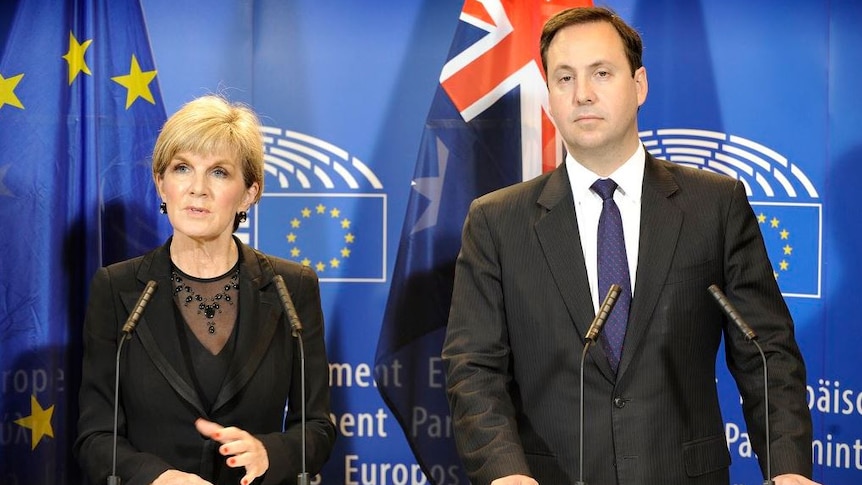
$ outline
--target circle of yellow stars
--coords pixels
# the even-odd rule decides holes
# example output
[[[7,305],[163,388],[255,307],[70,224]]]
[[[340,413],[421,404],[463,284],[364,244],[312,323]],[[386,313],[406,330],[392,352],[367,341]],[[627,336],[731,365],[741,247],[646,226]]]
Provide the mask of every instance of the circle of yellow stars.
[[[773,269],[773,275],[777,281],[781,272],[784,272],[790,269],[789,257],[792,256],[793,248],[789,243],[790,233],[787,229],[781,226],[781,221],[776,217],[769,218],[765,213],[761,212],[757,216],[758,223],[762,225],[766,224],[769,229],[776,231],[781,240],[786,242],[782,248],[781,258],[777,265],[777,270]]]
[[[341,211],[336,207],[328,208],[321,203],[312,208],[304,207],[300,212],[299,217],[295,217],[290,220],[291,231],[285,236],[287,241],[291,246],[290,257],[306,266],[313,267],[317,273],[323,273],[327,268],[336,269],[340,267],[343,260],[349,258],[352,251],[350,247],[355,241],[356,236],[351,231],[351,221],[347,218],[341,216]],[[314,262],[304,255],[298,244],[302,242],[297,232],[302,226],[303,221],[317,216],[337,220],[340,228],[346,232],[343,236],[344,244],[337,254],[327,261],[319,260]]]

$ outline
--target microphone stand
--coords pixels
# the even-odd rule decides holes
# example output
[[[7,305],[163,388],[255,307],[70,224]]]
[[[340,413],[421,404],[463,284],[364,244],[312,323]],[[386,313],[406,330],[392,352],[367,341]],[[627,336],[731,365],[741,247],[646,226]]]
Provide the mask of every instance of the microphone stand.
[[[587,352],[598,336],[613,308],[621,291],[621,287],[616,284],[612,284],[599,310],[589,328],[585,337],[584,347],[580,358],[579,385],[579,478],[575,485],[588,485],[583,481],[584,454],[584,368]]]
[[[302,468],[301,473],[297,477],[297,485],[309,485],[310,481],[309,475],[307,471],[306,444],[306,387],[305,354],[302,333],[303,328],[283,278],[281,275],[277,274],[272,278],[290,324],[292,336],[297,339],[300,355],[300,369],[301,373],[300,380],[301,402],[300,410],[301,426],[301,446]]]
[[[580,358],[579,395],[579,478],[575,485],[588,485],[583,480],[584,448],[584,370],[584,366],[588,350],[593,343],[593,340],[587,338]]]
[[[765,419],[766,453],[766,476],[762,485],[775,485],[772,479],[771,464],[771,443],[769,411],[768,371],[766,356],[757,340],[756,334],[750,341],[754,344],[760,354],[762,360],[764,397]]]
[[[306,449],[306,386],[305,367],[306,363],[303,338],[300,331],[295,331],[294,335],[297,339],[300,355],[301,381],[301,433],[302,433],[301,440],[302,471],[297,478],[297,485],[309,485],[309,473],[307,472]]]
[[[116,475],[117,447],[118,419],[118,402],[120,378],[120,358],[122,349],[125,342],[131,338],[131,334],[124,331],[120,338],[116,355],[115,374],[114,404],[113,415],[113,433],[112,456],[112,471],[111,475],[107,477],[107,485],[121,485],[122,479]]]
[[[765,354],[757,340],[758,336],[747,324],[742,318],[724,294],[716,284],[708,286],[708,290],[717,302],[729,319],[737,326],[744,335],[746,340],[753,343],[757,349],[762,359],[765,418],[766,464],[766,475],[762,485],[775,485],[772,479],[771,462],[771,442],[769,410],[768,367]]]
[[[122,480],[116,473],[117,449],[118,419],[119,395],[120,373],[120,358],[122,349],[125,342],[131,338],[131,335],[137,325],[140,318],[152,295],[158,286],[156,281],[150,280],[146,285],[129,316],[123,326],[116,354],[114,398],[113,421],[112,464],[112,468],[111,475],[107,477],[107,485],[121,485]]]

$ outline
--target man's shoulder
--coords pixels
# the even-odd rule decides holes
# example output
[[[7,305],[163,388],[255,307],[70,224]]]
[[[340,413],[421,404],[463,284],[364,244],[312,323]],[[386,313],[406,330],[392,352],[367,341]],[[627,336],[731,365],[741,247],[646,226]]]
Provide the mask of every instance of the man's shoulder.
[[[507,207],[520,204],[523,202],[534,203],[545,187],[549,180],[555,172],[548,172],[526,181],[520,182],[495,190],[477,198],[474,203],[479,206],[488,207],[502,206]]]

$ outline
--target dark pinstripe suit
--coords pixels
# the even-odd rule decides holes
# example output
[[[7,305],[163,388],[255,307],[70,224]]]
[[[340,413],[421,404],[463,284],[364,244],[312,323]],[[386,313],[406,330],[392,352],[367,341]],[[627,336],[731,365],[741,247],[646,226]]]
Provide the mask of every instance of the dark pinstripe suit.
[[[729,460],[715,382],[715,357],[724,334],[729,364],[745,399],[745,413],[754,447],[764,455],[761,365],[756,349],[734,328],[730,328],[706,288],[714,282],[723,288],[756,333],[769,357],[773,473],[811,473],[811,421],[805,398],[805,370],[794,336],[791,318],[773,277],[757,223],[741,184],[729,178],[677,166],[647,155],[642,197],[639,254],[635,291],[619,373],[615,378],[600,345],[591,347],[585,367],[585,480],[591,485],[727,484]],[[571,192],[564,165],[550,174],[489,194],[474,202],[466,219],[443,357],[447,365],[447,383],[458,450],[473,483],[486,484],[495,478],[513,474],[533,475],[542,485],[574,483],[578,477],[578,371],[584,336],[594,314]]]

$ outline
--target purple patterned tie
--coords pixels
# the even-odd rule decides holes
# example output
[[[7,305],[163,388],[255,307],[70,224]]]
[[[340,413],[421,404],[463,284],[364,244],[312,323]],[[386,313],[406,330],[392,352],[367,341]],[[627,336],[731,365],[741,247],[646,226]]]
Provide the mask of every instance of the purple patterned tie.
[[[613,194],[618,186],[612,179],[599,179],[591,187],[604,201],[598,225],[597,247],[598,253],[598,281],[599,301],[601,302],[612,284],[620,285],[622,290],[614,308],[606,321],[602,335],[601,342],[609,360],[612,369],[616,372],[620,361],[631,302],[630,277],[621,217],[619,209],[613,199]]]

